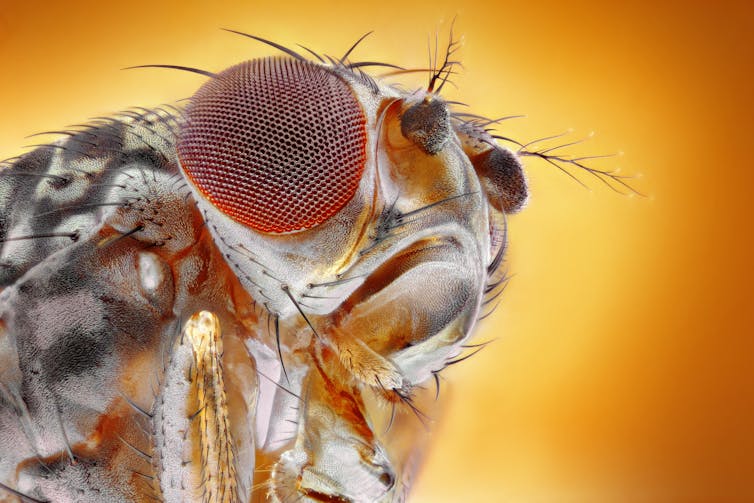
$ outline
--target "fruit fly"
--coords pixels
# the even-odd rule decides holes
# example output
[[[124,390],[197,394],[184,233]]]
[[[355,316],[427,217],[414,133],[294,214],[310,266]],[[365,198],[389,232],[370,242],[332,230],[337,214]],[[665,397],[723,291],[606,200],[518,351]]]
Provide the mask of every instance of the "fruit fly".
[[[186,104],[129,110],[60,131],[58,139],[3,163],[0,181],[0,501],[48,502],[143,501],[249,502],[254,501],[404,501],[421,460],[435,394],[430,386],[446,366],[463,360],[473,326],[506,284],[502,268],[506,239],[506,217],[524,206],[528,194],[521,158],[534,155],[562,168],[581,167],[607,184],[625,184],[618,175],[584,167],[582,159],[555,155],[560,146],[539,150],[491,131],[501,122],[465,112],[441,95],[455,66],[456,40],[427,69],[407,70],[391,64],[351,59],[356,44],[340,58],[290,48],[241,32],[283,53],[247,61],[219,72],[173,67],[203,74],[208,79]],[[369,67],[396,76],[418,71],[428,72],[428,86],[408,92],[366,72]]]

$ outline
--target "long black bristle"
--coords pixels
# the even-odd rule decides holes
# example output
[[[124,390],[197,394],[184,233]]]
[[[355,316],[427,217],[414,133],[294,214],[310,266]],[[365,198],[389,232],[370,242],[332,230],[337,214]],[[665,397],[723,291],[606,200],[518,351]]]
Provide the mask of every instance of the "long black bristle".
[[[307,61],[307,59],[302,56],[298,53],[289,48],[282,45],[260,37],[246,33],[230,29],[225,28],[221,28],[222,30],[256,40],[263,43],[271,46],[285,53],[298,60],[303,61]]]
[[[172,69],[184,71],[201,75],[213,78],[217,77],[217,74],[208,71],[195,68],[177,65],[150,64],[148,65],[140,65],[128,67],[123,68],[123,70],[138,69],[143,68],[159,68]]]

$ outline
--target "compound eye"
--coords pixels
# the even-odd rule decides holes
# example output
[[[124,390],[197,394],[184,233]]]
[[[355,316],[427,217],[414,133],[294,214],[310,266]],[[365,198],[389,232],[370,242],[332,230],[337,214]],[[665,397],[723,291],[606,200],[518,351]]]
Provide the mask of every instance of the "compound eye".
[[[190,101],[177,146],[179,160],[183,169],[199,192],[229,217],[257,231],[268,233],[288,233],[312,228],[333,216],[354,196],[361,179],[366,161],[366,116],[349,84],[326,68],[309,62],[282,58],[265,58],[242,63],[224,71],[202,86]]]

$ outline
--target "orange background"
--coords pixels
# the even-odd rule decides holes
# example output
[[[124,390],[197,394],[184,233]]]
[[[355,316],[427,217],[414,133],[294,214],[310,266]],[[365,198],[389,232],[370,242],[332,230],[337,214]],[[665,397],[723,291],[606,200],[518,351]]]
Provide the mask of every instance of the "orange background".
[[[247,31],[288,44],[300,43],[339,55],[364,31],[377,31],[357,51],[356,58],[388,60],[406,66],[425,66],[427,36],[438,29],[443,39],[454,14],[465,42],[460,55],[466,68],[447,96],[468,102],[476,113],[492,116],[526,112],[528,119],[504,122],[503,134],[526,140],[572,128],[576,136],[595,130],[596,136],[573,151],[582,154],[623,151],[626,155],[594,164],[644,175],[634,183],[648,198],[623,198],[584,176],[592,190],[585,190],[543,162],[527,162],[532,198],[526,210],[511,219],[509,267],[515,275],[497,312],[480,327],[477,340],[498,339],[478,355],[446,372],[444,391],[453,399],[436,431],[436,440],[412,501],[591,502],[754,502],[754,315],[752,257],[753,120],[754,16],[747,3],[677,2],[660,6],[648,1],[619,6],[597,1],[556,2],[367,2],[360,7],[350,2],[186,2],[130,1],[104,7],[105,2],[3,2],[0,11],[0,154],[15,155],[30,133],[57,128],[133,105],[155,105],[191,95],[203,78],[165,70],[118,70],[126,66],[165,62],[219,70],[243,59],[270,54],[273,50],[218,30],[221,26]]]

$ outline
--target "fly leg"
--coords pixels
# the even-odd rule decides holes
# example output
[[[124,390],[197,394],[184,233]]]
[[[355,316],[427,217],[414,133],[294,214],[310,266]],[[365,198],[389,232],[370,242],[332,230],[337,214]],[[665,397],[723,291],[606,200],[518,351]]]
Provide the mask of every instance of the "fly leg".
[[[256,375],[251,360],[243,367],[237,364],[230,364],[236,379],[242,379],[250,393],[230,393],[226,381],[230,378],[223,364],[224,347],[218,316],[206,311],[202,311],[191,316],[176,339],[166,368],[159,395],[151,414],[154,434],[154,452],[152,459],[162,498],[166,501],[199,501],[207,503],[232,503],[248,501],[254,469],[254,439],[249,426],[253,424],[256,395]]]
[[[391,501],[396,476],[386,452],[369,424],[362,395],[362,386],[340,362],[338,355],[325,345],[315,343],[311,348],[312,366],[304,382],[303,403],[294,447],[284,453],[274,467],[270,492],[274,501],[339,501],[364,502]]]

